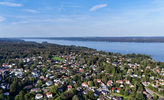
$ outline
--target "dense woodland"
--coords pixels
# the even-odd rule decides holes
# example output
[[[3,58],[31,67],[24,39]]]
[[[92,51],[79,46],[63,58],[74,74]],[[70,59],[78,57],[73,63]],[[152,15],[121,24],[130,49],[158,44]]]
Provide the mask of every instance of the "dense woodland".
[[[13,63],[16,64],[9,69],[13,70],[18,68],[22,68],[24,70],[29,70],[28,72],[24,72],[22,79],[14,76],[10,77],[6,77],[1,75],[5,82],[10,84],[10,90],[6,90],[0,89],[0,99],[15,100],[34,100],[36,93],[30,93],[28,89],[24,88],[29,85],[34,84],[33,88],[42,88],[42,85],[46,83],[46,82],[42,80],[38,77],[34,77],[31,73],[34,71],[39,71],[40,76],[46,76],[47,74],[51,74],[57,78],[63,80],[64,84],[56,86],[56,85],[49,86],[49,92],[53,93],[53,97],[48,99],[51,100],[96,100],[104,95],[100,92],[98,96],[94,96],[94,92],[90,90],[85,95],[78,95],[83,92],[77,92],[77,88],[81,86],[82,83],[88,83],[88,87],[96,87],[96,89],[100,89],[102,85],[95,80],[100,79],[102,83],[107,84],[108,80],[112,80],[113,82],[112,86],[108,86],[110,92],[108,94],[104,94],[110,96],[121,95],[121,98],[125,100],[144,100],[151,99],[158,100],[159,96],[155,95],[149,98],[142,92],[147,90],[145,90],[145,86],[143,86],[142,82],[149,82],[153,83],[155,81],[150,79],[151,76],[153,76],[157,79],[164,79],[164,77],[158,73],[154,72],[157,67],[160,68],[160,72],[164,66],[164,62],[156,62],[152,60],[151,56],[138,54],[129,54],[123,55],[119,53],[115,53],[102,51],[97,51],[94,49],[84,47],[68,46],[64,46],[55,44],[43,43],[25,42],[21,40],[0,40],[0,67],[5,63],[9,65]],[[131,88],[125,82],[121,85],[125,86],[120,88],[120,84],[115,82],[118,80],[124,80],[124,79],[128,80],[135,86]],[[23,58],[39,57],[37,56],[42,56],[42,59],[38,58],[29,62],[23,62]],[[67,59],[68,62],[59,61],[59,63],[54,63],[58,60],[52,59],[54,55],[63,59]],[[158,89],[148,85],[147,89],[148,88],[162,95],[164,92],[163,90],[159,92]],[[135,68],[130,68],[128,64],[139,64],[139,66]],[[140,76],[145,75],[145,77],[139,78],[135,77],[131,77],[131,75],[136,75]],[[117,93],[112,88],[119,88],[121,92]],[[3,93],[6,92],[10,92],[10,96],[4,96]],[[68,91],[67,89],[68,85],[72,85],[72,89]],[[36,67],[39,65],[39,62],[42,62],[45,66]],[[59,92],[58,88],[62,86],[63,92]],[[87,90],[89,89],[85,87],[81,87],[83,91]],[[40,89],[39,93],[43,94],[47,94]],[[76,69],[71,67],[73,65],[77,65]],[[118,62],[118,65],[113,65],[114,62]],[[161,85],[160,88],[164,90],[164,86]],[[54,80],[48,78],[49,82]],[[74,58],[69,60],[70,56]],[[70,60],[71,64],[67,64]],[[64,67],[60,67],[61,65],[65,65]],[[96,65],[96,69],[92,68]],[[147,68],[148,65],[152,68]],[[85,64],[87,66],[82,68]],[[126,73],[129,71],[129,74]],[[9,72],[6,73],[9,74]]]

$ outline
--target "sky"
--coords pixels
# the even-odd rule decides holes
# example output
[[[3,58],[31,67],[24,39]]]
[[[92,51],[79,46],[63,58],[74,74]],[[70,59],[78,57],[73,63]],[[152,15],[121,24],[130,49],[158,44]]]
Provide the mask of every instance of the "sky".
[[[97,36],[102,37],[124,37],[131,36],[129,37],[138,36],[164,36],[164,0],[0,0],[0,37],[93,37]]]

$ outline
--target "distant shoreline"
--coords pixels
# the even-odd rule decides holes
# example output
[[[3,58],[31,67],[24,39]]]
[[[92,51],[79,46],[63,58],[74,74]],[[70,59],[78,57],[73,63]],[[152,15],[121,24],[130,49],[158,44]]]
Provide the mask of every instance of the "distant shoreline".
[[[18,37],[15,39],[42,39],[57,40],[61,40],[76,41],[92,41],[107,42],[132,42],[147,43],[164,43],[164,37]]]

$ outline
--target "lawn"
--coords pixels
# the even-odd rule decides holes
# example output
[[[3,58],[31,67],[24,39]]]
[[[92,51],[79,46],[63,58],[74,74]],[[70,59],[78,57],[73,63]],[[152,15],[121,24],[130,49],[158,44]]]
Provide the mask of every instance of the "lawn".
[[[115,96],[122,97],[126,99],[130,97],[129,96],[125,96],[117,93],[112,94]]]
[[[51,59],[53,59],[61,61],[64,60],[62,58],[53,56]]]

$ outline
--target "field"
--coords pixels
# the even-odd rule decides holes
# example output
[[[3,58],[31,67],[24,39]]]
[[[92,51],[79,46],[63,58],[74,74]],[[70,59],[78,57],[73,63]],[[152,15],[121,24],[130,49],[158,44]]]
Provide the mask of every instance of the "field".
[[[65,60],[59,57],[53,56],[51,59],[59,60],[60,61]]]

